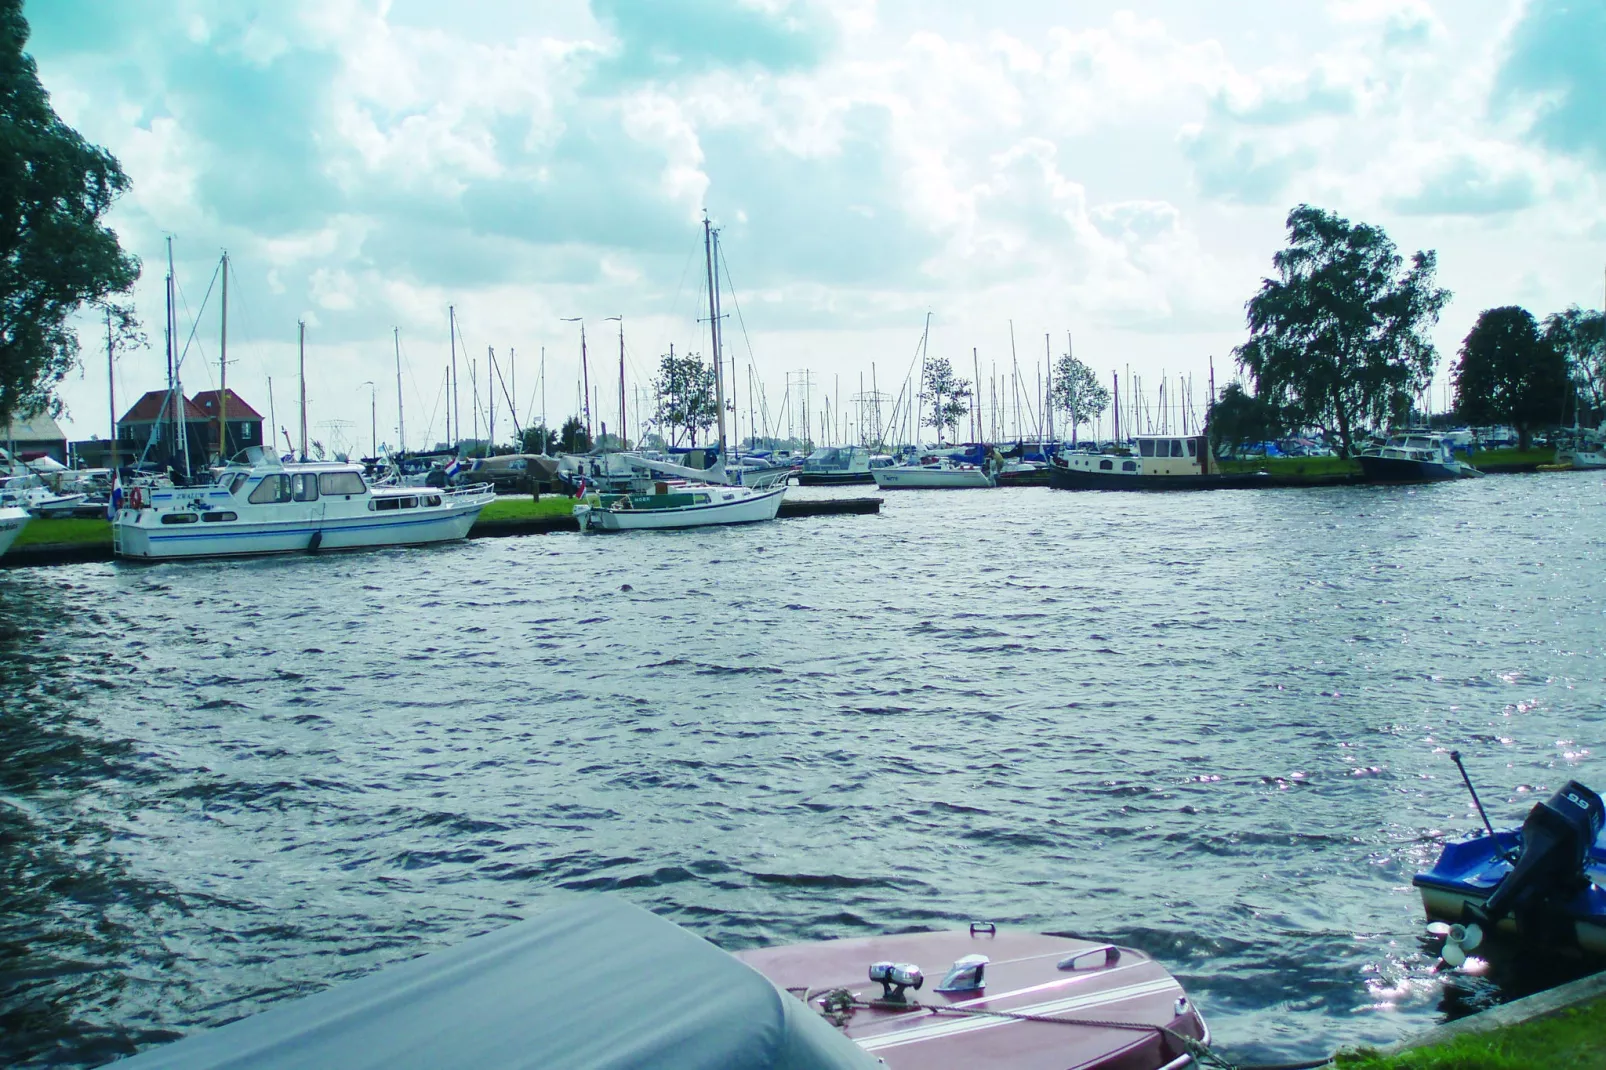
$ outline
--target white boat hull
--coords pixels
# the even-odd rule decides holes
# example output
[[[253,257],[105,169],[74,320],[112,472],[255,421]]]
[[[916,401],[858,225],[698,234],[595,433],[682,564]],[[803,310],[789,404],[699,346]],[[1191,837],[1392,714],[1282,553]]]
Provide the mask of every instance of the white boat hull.
[[[995,480],[982,468],[933,468],[892,466],[873,470],[872,474],[878,487],[882,489],[956,489],[990,487],[995,486]]]
[[[0,511],[0,554],[5,553],[25,528],[30,518],[28,511],[19,507],[2,507]]]
[[[722,488],[709,487],[714,502],[669,509],[614,509],[593,505],[576,506],[575,513],[584,530],[612,532],[640,530],[666,530],[707,526],[741,524],[767,521],[775,519],[786,491],[785,485],[746,495],[739,490],[724,492],[736,494],[732,500],[720,500]]]
[[[1422,887],[1420,891],[1427,917],[1432,920],[1455,924],[1463,922],[1465,906],[1470,905],[1481,907],[1487,899],[1487,895],[1472,895],[1440,888]],[[1578,948],[1592,956],[1606,956],[1606,927],[1582,920],[1574,920],[1574,935]],[[1519,936],[1519,930],[1515,919],[1509,915],[1497,922],[1496,931],[1510,937]]]

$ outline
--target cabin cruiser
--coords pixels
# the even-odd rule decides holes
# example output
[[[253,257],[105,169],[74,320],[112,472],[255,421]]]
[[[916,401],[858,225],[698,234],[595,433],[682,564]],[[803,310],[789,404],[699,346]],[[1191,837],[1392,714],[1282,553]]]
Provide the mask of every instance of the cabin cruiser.
[[[122,494],[112,522],[114,551],[120,556],[147,559],[207,557],[425,544],[462,539],[494,495],[486,484],[450,489],[369,486],[358,463],[285,463],[255,447],[220,470],[213,483],[181,488],[154,489],[134,488]]]
[[[804,486],[873,483],[872,467],[886,467],[876,464],[869,450],[859,446],[821,447],[813,451],[805,460],[797,476],[798,484]]]
[[[77,508],[87,502],[89,496],[84,493],[60,492],[54,489],[38,474],[13,475],[0,481],[0,506],[14,506],[24,508],[33,516],[44,518],[71,517]]]
[[[613,532],[634,530],[671,529],[738,524],[775,520],[786,491],[785,484],[763,487],[719,485],[672,479],[658,479],[642,489],[631,488],[613,492],[593,492],[584,496],[573,511],[583,531]]]
[[[1484,473],[1455,457],[1453,440],[1449,436],[1423,432],[1410,432],[1389,436],[1382,445],[1363,450],[1357,457],[1366,480],[1382,482],[1412,482],[1437,481],[1480,476]]]
[[[10,548],[27,524],[31,516],[25,508],[11,506],[0,506],[0,554],[4,554]]]
[[[905,463],[872,469],[872,477],[879,489],[956,489],[993,487],[997,485],[996,476],[1001,464],[996,461],[986,465],[978,465],[946,456],[928,456],[920,459],[918,463]]]
[[[1575,429],[1565,433],[1565,438],[1557,445],[1556,462],[1577,469],[1589,469],[1606,468],[1606,434],[1601,430],[1581,432]]]
[[[1184,490],[1257,488],[1268,485],[1269,477],[1264,473],[1223,473],[1215,471],[1207,436],[1140,435],[1134,437],[1128,449],[1111,448],[1098,452],[1067,451],[1055,458],[1050,469],[1050,482],[1055,488],[1073,490]]]
[[[122,1060],[125,1070],[275,1070],[290,1066],[432,1070],[439,1067],[541,1067],[601,1070],[951,1070],[978,1067],[1011,1070],[1179,1070],[1211,1057],[1208,1027],[1180,985],[1161,965],[1135,949],[1084,940],[1008,931],[983,922],[958,931],[847,939],[731,953],[621,898],[600,895],[578,898],[546,913]]]

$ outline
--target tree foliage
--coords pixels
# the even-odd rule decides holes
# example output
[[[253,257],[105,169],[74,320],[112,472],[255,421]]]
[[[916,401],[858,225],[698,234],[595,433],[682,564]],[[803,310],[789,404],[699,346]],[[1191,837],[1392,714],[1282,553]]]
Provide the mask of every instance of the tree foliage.
[[[1267,278],[1246,306],[1250,339],[1234,351],[1240,366],[1251,375],[1255,392],[1299,427],[1317,426],[1349,456],[1362,429],[1400,421],[1409,413],[1412,397],[1430,382],[1436,355],[1428,333],[1451,295],[1435,285],[1436,256],[1432,251],[1414,253],[1408,269],[1382,228],[1350,221],[1311,205],[1299,205],[1286,218],[1290,244],[1273,258],[1277,278]]]
[[[584,453],[589,451],[593,445],[581,419],[577,416],[571,416],[565,420],[558,437],[558,448],[564,453]]]
[[[1072,442],[1076,441],[1077,428],[1082,424],[1096,421],[1108,407],[1110,402],[1110,391],[1100,383],[1092,369],[1068,352],[1059,358],[1051,391],[1051,399],[1057,411],[1064,412],[1071,422]]]
[[[956,377],[949,359],[940,357],[929,360],[925,366],[921,399],[931,404],[930,416],[922,416],[922,424],[937,429],[939,445],[943,440],[944,431],[955,431],[960,419],[969,414],[970,381]]]
[[[718,416],[713,368],[703,363],[698,353],[687,353],[678,356],[672,352],[661,356],[659,373],[653,383],[656,399],[655,415],[659,427],[669,430],[671,445],[680,445],[682,434],[688,437],[690,446],[696,446],[699,432],[707,430],[714,424]]]
[[[54,385],[78,362],[79,344],[67,321],[84,303],[97,304],[112,312],[115,331],[126,336],[137,330],[130,310],[113,302],[114,295],[128,293],[139,275],[138,260],[122,251],[115,234],[100,220],[130,183],[116,160],[105,150],[90,144],[55,115],[31,57],[23,51],[29,32],[20,0],[0,0],[0,424],[12,416],[59,409],[53,398]]]
[[[1471,424],[1505,423],[1517,431],[1520,449],[1528,450],[1533,430],[1559,423],[1569,400],[1570,386],[1566,359],[1548,336],[1541,333],[1533,316],[1521,307],[1509,306],[1484,310],[1464,341],[1454,376],[1457,411]]]
[[[1262,397],[1246,391],[1241,383],[1233,382],[1223,389],[1207,414],[1206,426],[1213,451],[1236,453],[1251,445],[1282,438],[1288,429],[1286,419],[1276,406]]]
[[[520,440],[520,452],[527,454],[550,454],[558,451],[559,444],[558,435],[543,425],[523,429]]]
[[[1590,422],[1594,423],[1606,415],[1606,313],[1573,306],[1564,312],[1552,314],[1545,320],[1544,336],[1568,363],[1582,403],[1588,408]]]

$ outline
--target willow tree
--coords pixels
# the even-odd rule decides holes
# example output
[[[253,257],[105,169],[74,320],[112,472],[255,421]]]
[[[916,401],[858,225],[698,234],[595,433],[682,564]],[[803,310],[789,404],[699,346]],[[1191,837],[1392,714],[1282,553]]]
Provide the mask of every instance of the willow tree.
[[[1317,427],[1348,456],[1362,430],[1404,421],[1410,411],[1412,398],[1429,384],[1437,355],[1429,335],[1451,293],[1435,285],[1436,257],[1432,251],[1414,253],[1408,268],[1382,228],[1352,222],[1311,205],[1299,205],[1286,218],[1290,244],[1273,258],[1277,278],[1267,278],[1246,306],[1250,339],[1234,351],[1239,364],[1251,377],[1256,393],[1296,427]]]
[[[32,58],[23,51],[30,32],[19,0],[0,0],[0,424],[17,414],[32,414],[54,408],[53,388],[77,362],[80,346],[68,320],[85,304],[101,305],[118,331],[128,335],[136,330],[131,312],[112,298],[130,291],[139,274],[138,260],[122,251],[116,235],[101,220],[130,182],[113,155],[91,144],[55,115]]]

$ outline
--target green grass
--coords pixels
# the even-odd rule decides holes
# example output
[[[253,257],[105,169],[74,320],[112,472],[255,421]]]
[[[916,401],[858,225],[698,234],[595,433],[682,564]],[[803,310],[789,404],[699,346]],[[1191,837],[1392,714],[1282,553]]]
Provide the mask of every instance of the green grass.
[[[1469,460],[1474,467],[1489,465],[1524,464],[1550,464],[1555,462],[1555,449],[1550,447],[1530,449],[1526,451],[1515,448],[1481,450],[1470,455]]]
[[[31,520],[17,538],[13,546],[44,544],[63,544],[78,545],[100,543],[111,544],[111,531],[109,522],[103,519],[42,519],[36,518]]]
[[[1461,1035],[1447,1044],[1409,1051],[1386,1058],[1370,1052],[1340,1054],[1336,1065],[1344,1070],[1561,1070],[1606,1070],[1606,1000],[1600,1000],[1553,1015],[1486,1033]]]
[[[561,495],[544,495],[537,501],[526,495],[499,498],[486,506],[480,514],[481,520],[516,520],[572,515],[575,499]]]

